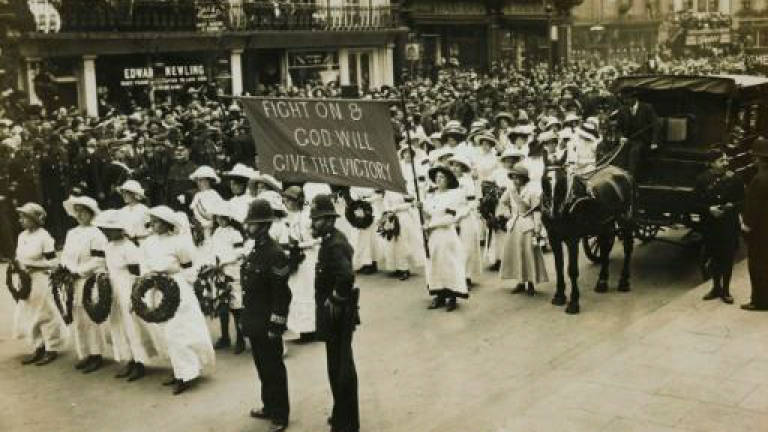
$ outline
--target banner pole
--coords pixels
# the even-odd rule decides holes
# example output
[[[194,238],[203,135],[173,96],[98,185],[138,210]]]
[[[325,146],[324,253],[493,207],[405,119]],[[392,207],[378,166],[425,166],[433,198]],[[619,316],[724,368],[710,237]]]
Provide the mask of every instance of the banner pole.
[[[415,154],[412,146],[410,134],[410,123],[408,120],[408,113],[405,101],[404,91],[401,85],[400,90],[400,103],[404,114],[406,139],[407,144],[411,155],[410,160],[410,164],[412,172],[416,202],[420,204],[422,203],[420,195],[417,174],[415,168],[415,164],[414,160]],[[418,209],[421,229],[424,246],[427,260],[430,258],[429,245],[427,236],[424,230],[424,218],[422,206],[418,205],[417,208]]]

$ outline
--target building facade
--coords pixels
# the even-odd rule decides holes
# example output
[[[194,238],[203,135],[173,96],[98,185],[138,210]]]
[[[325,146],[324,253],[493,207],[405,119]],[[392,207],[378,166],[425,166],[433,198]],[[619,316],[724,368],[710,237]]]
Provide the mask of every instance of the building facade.
[[[395,43],[406,31],[400,24],[397,5],[385,0],[277,0],[270,1],[223,0],[64,0],[54,3],[48,0],[27,0],[34,19],[34,30],[23,34],[17,41],[20,61],[19,86],[26,90],[32,103],[39,102],[35,83],[42,71],[54,81],[62,105],[76,105],[89,116],[98,116],[101,98],[141,104],[173,101],[191,87],[212,83],[226,95],[253,94],[270,85],[307,88],[331,82],[365,89],[394,84]]]

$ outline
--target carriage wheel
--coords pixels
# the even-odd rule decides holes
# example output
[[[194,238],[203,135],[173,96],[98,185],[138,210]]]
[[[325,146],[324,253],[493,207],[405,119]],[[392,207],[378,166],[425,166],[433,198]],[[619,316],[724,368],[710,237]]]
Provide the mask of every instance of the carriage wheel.
[[[635,232],[635,237],[643,242],[647,242],[656,238],[660,230],[660,226],[652,224],[641,224],[636,227]]]
[[[586,256],[591,262],[595,263],[599,263],[601,254],[600,246],[598,240],[598,236],[587,236],[582,239],[582,247]],[[611,251],[615,242],[615,238],[616,237],[612,236],[607,254]]]

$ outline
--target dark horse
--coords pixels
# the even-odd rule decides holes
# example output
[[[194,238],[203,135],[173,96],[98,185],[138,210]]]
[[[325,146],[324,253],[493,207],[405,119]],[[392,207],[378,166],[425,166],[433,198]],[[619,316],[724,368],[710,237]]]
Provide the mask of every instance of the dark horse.
[[[610,249],[617,227],[624,246],[624,264],[618,287],[619,291],[630,291],[630,263],[633,250],[633,213],[635,206],[635,184],[631,175],[622,169],[614,166],[601,167],[587,176],[568,174],[563,165],[551,165],[546,168],[542,183],[543,191],[541,203],[542,221],[547,230],[550,244],[554,255],[557,278],[556,292],[551,303],[559,306],[567,304],[566,313],[573,314],[579,313],[578,262],[580,239],[590,236],[597,236],[600,252],[600,274],[595,288],[596,292],[607,292],[608,286]],[[563,242],[568,248],[568,272],[571,282],[571,297],[569,303],[565,294]]]

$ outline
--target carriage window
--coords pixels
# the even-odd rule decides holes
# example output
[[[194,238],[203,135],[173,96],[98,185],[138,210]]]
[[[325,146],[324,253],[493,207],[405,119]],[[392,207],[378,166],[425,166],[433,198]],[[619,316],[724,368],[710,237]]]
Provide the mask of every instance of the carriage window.
[[[746,129],[751,132],[755,132],[758,127],[758,119],[760,112],[760,107],[758,104],[754,104],[749,107],[749,117],[747,127]]]
[[[670,117],[666,119],[666,141],[669,142],[675,143],[686,142],[688,135],[688,119],[684,117]]]

